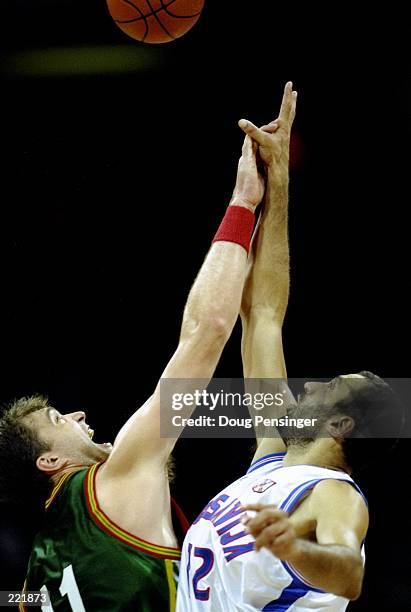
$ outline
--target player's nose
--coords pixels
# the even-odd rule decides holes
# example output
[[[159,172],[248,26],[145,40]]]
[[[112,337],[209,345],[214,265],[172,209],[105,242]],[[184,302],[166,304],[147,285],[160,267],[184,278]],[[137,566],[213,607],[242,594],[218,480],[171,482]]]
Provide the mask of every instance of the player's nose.
[[[304,389],[307,394],[314,391],[322,386],[325,383],[323,383],[316,381],[317,382],[311,381],[313,382],[306,382],[304,385]]]
[[[67,414],[66,416],[74,420],[79,423],[86,420],[86,416],[85,412],[81,411],[78,411]]]

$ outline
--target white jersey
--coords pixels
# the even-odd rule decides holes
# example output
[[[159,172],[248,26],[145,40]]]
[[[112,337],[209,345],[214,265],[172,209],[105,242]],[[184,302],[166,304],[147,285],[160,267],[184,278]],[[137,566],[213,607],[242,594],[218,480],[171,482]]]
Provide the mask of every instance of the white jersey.
[[[311,585],[289,564],[278,559],[265,547],[258,552],[253,550],[254,538],[244,530],[240,517],[245,513],[240,509],[242,505],[256,503],[273,504],[290,514],[304,496],[321,480],[332,479],[348,481],[361,493],[354,481],[345,473],[309,465],[283,467],[284,453],[276,453],[260,458],[252,464],[246,475],[227,487],[208,504],[190,528],[184,542],[180,570],[180,578],[177,600],[177,612],[198,612],[279,611],[308,612],[314,610],[325,612],[343,612],[350,600],[320,590]]]

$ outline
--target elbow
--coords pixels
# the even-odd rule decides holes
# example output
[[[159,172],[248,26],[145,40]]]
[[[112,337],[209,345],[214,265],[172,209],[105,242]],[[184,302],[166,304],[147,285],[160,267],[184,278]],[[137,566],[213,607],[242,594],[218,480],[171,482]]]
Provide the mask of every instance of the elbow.
[[[360,597],[362,590],[363,575],[364,573],[363,565],[361,560],[358,560],[355,565],[356,565],[353,569],[352,573],[349,577],[341,595],[347,599],[354,601]]]
[[[181,336],[182,340],[194,339],[201,342],[205,348],[208,346],[224,346],[231,334],[234,323],[227,318],[223,313],[213,312],[196,319],[189,318],[184,321]]]
[[[216,344],[224,346],[231,334],[234,323],[228,320],[229,319],[222,314],[218,313],[212,313],[199,322],[198,327],[198,332],[205,343]]]
[[[355,600],[359,599],[362,590],[361,588],[361,584],[357,586],[351,585],[345,589],[344,590],[341,594],[341,596],[351,601],[355,601]]]

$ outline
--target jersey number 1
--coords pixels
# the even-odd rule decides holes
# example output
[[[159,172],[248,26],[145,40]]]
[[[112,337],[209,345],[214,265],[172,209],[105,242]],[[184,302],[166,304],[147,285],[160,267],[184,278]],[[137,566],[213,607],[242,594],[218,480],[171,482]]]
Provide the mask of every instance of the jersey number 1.
[[[76,612],[85,612],[85,609],[82,600],[75,578],[72,565],[70,565],[64,568],[62,580],[59,589],[62,596],[67,595],[72,610]],[[42,605],[41,608],[42,612],[54,612],[51,603]],[[39,591],[46,592],[47,590],[44,584]]]

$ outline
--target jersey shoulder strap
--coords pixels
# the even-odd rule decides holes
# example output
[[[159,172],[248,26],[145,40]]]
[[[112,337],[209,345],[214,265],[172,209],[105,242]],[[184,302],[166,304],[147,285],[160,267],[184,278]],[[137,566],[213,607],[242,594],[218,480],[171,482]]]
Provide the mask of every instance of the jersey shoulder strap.
[[[263,467],[269,466],[272,467],[281,467],[284,457],[286,453],[284,452],[280,452],[278,453],[274,453],[268,454],[258,459],[252,463],[246,473],[249,474],[256,471]]]

